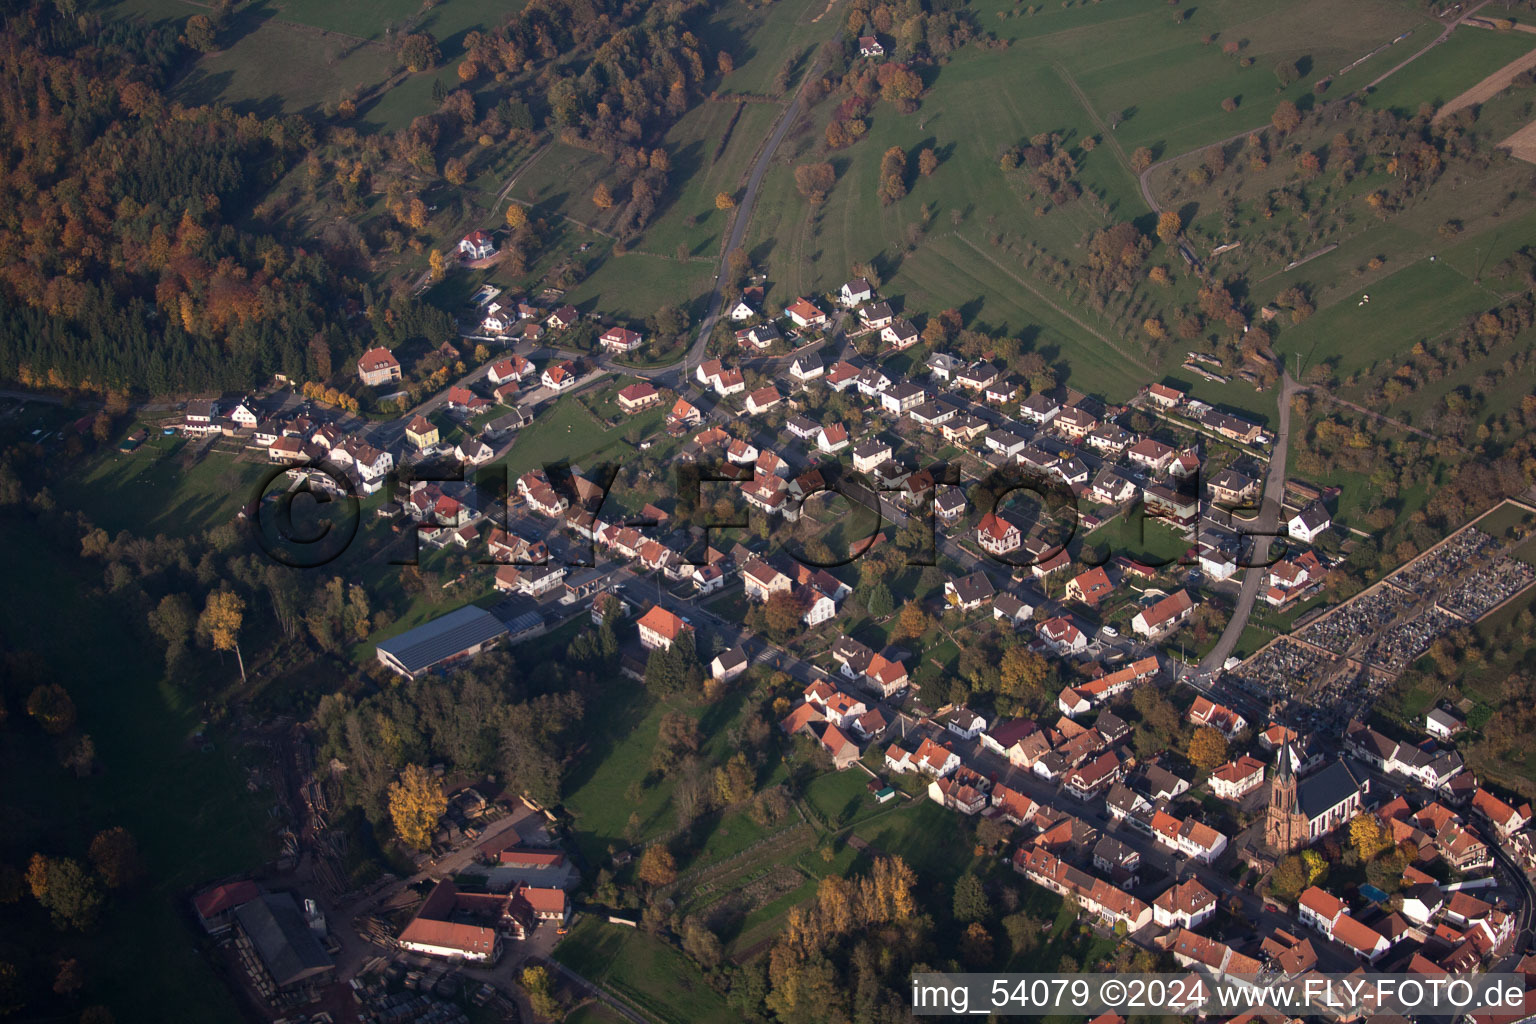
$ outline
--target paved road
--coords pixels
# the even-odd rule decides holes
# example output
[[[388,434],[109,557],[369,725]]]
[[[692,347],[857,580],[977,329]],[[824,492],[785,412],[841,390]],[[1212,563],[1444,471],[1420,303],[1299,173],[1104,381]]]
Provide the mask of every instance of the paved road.
[[[804,75],[793,99],[781,116],[775,128],[751,169],[742,199],[736,211],[727,240],[722,250],[719,267],[706,312],[700,323],[698,337],[680,364],[659,368],[651,374],[654,380],[657,375],[677,372],[679,382],[686,380],[690,365],[696,365],[702,360],[708,341],[721,312],[730,272],[729,263],[730,254],[742,245],[759,188],[776,149],[799,118],[804,106],[803,99],[805,88],[817,75],[821,64],[820,54]]]
[[[1250,561],[1233,614],[1216,645],[1199,664],[1204,673],[1219,669],[1231,654],[1248,622],[1254,603],[1267,572],[1266,563],[1272,536],[1276,532],[1283,501],[1290,422],[1291,400],[1298,386],[1288,373],[1282,373],[1279,391],[1278,425],[1257,524],[1258,533],[1253,537]]]

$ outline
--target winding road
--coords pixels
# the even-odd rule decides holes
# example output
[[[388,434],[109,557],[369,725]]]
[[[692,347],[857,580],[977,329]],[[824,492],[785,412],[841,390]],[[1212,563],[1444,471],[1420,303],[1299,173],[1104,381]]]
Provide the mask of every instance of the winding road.
[[[1209,673],[1220,668],[1231,655],[1249,619],[1253,606],[1268,570],[1266,566],[1271,539],[1277,530],[1284,492],[1292,397],[1300,387],[1287,373],[1282,373],[1279,392],[1279,406],[1276,436],[1267,474],[1249,564],[1234,611],[1216,645],[1200,663],[1200,671]]]
[[[758,191],[776,150],[804,110],[804,91],[820,69],[822,59],[820,53],[805,73],[793,99],[780,116],[773,131],[753,165],[722,250],[718,269],[706,312],[699,325],[699,332],[696,340],[680,363],[658,368],[649,374],[653,380],[677,370],[677,384],[686,382],[690,365],[697,365],[702,359],[710,336],[721,313],[730,272],[729,260],[731,253],[742,246]]]

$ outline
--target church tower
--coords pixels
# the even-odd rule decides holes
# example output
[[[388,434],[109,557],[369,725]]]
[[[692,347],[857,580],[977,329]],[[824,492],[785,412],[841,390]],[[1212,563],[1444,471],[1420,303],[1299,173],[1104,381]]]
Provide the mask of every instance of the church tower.
[[[1291,744],[1289,739],[1281,745],[1275,772],[1271,779],[1265,831],[1265,847],[1279,854],[1289,853],[1305,844],[1308,837],[1308,819],[1299,807],[1296,778],[1294,773]]]

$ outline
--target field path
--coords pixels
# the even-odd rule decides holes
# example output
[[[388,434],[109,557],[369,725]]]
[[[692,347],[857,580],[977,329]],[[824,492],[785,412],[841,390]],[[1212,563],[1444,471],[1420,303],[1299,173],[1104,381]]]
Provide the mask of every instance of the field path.
[[[695,365],[702,360],[709,338],[722,310],[731,252],[742,246],[756,197],[776,149],[805,110],[804,97],[806,86],[818,76],[823,57],[819,51],[817,57],[807,69],[792,100],[784,110],[752,167],[741,199],[721,249],[717,274],[695,342],[679,362],[670,366],[657,368],[651,379],[676,371],[678,386],[686,385],[689,365]]]
[[[1165,157],[1155,162],[1139,175],[1139,183],[1143,197],[1154,213],[1160,213],[1161,209],[1151,189],[1151,177],[1154,172],[1169,163],[1189,156],[1214,146],[1222,146],[1270,128],[1270,122],[1266,122],[1219,140],[1195,147],[1186,152]],[[1382,82],[1448,39],[1458,25],[1470,18],[1491,0],[1482,0],[1460,17],[1448,24],[1438,36],[1424,47],[1401,62],[1383,73],[1362,88],[1330,102],[1329,106],[1346,102],[1365,90],[1373,89]]]
[[[1102,138],[1113,148],[1124,168],[1134,176],[1135,173],[1126,154],[1114,133],[1100,117],[1092,105],[1088,97],[1065,66],[1059,63],[1053,63],[1052,67],[1074,94],[1083,108],[1100,132]],[[1156,206],[1148,202],[1154,213],[1158,212]],[[1147,198],[1145,190],[1142,195]]]
[[[1128,351],[1107,336],[1099,332],[1042,292],[1032,283],[992,257],[987,251],[968,238],[956,232],[952,235],[975,251],[980,256],[1017,283],[1058,314],[1077,326],[1086,333],[1107,345],[1125,360],[1149,372],[1155,372],[1142,358]]]
[[[1532,50],[1489,75],[1480,82],[1443,105],[1432,117],[1431,123],[1437,123],[1463,109],[1484,103],[1511,85],[1516,77],[1526,71],[1536,67],[1536,42]]]

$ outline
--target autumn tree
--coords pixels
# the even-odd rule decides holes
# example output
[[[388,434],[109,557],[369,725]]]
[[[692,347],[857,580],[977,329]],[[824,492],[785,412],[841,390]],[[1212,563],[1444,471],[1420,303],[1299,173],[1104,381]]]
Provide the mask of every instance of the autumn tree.
[[[1370,861],[1379,854],[1393,846],[1392,835],[1373,814],[1359,813],[1351,819],[1349,827],[1349,840],[1362,862]]]
[[[992,936],[984,925],[979,921],[974,921],[968,927],[962,939],[961,948],[962,957],[966,963],[973,967],[983,967],[991,963],[994,955],[994,946]]]
[[[744,753],[739,751],[723,766],[715,770],[715,791],[720,803],[724,805],[730,805],[744,802],[752,797],[755,780],[755,775],[748,764]]]
[[[562,1015],[562,1008],[554,993],[553,985],[546,967],[536,965],[525,967],[519,976],[519,982],[528,996],[530,1006],[538,1017],[550,1020],[556,1019]]]
[[[76,720],[76,710],[72,700],[62,685],[54,683],[36,686],[29,695],[26,704],[27,713],[50,735],[62,735],[72,728]]]
[[[931,626],[931,618],[919,602],[912,600],[903,605],[898,617],[894,634],[897,639],[910,639],[922,636]]]
[[[1004,694],[1020,701],[1031,702],[1043,694],[1043,686],[1050,672],[1049,664],[1043,656],[1022,646],[1011,648],[1003,654],[999,665],[1001,689]]]
[[[593,205],[602,210],[610,210],[614,205],[614,198],[605,183],[599,182],[593,191],[591,199]]]
[[[1226,762],[1228,753],[1227,741],[1220,731],[1207,726],[1196,729],[1190,739],[1187,750],[1187,756],[1190,762],[1198,768],[1209,771]]]
[[[736,206],[736,202],[733,196],[727,192],[722,191],[717,193],[715,200],[715,209],[724,211],[732,209]]]
[[[1159,216],[1157,224],[1157,233],[1160,240],[1166,244],[1172,244],[1178,237],[1183,228],[1182,218],[1178,212],[1170,209],[1162,212]]]
[[[467,180],[468,169],[463,159],[457,157],[453,157],[445,161],[443,168],[443,177],[450,184],[457,186],[463,186]]]
[[[432,68],[441,60],[441,55],[437,42],[431,34],[422,32],[409,34],[402,38],[397,49],[397,57],[410,73],[416,73]]]
[[[1130,166],[1133,171],[1139,174],[1148,169],[1153,162],[1154,156],[1152,150],[1147,147],[1139,147],[1130,155]]]
[[[242,627],[245,602],[238,594],[229,590],[221,590],[210,593],[199,621],[198,632],[210,640],[215,650],[232,651],[236,654],[243,683],[246,677],[238,641],[239,633]]]
[[[925,147],[919,152],[918,163],[919,173],[924,176],[931,176],[937,169],[939,162],[934,150],[930,147]]]
[[[398,781],[391,783],[388,790],[388,807],[396,832],[406,844],[418,850],[428,850],[439,821],[447,808],[447,801],[440,784],[425,767],[409,763],[400,774]]]
[[[770,632],[782,638],[787,637],[797,631],[800,626],[804,611],[797,596],[791,592],[781,590],[772,594],[764,605],[764,622]]]
[[[26,873],[27,883],[33,895],[43,907],[49,911],[57,927],[87,930],[94,922],[101,908],[102,897],[95,881],[78,861],[65,857],[49,857],[39,853],[33,855]]]
[[[823,203],[836,182],[836,171],[829,161],[799,165],[795,171],[795,181],[800,194],[814,204]]]
[[[515,231],[525,226],[528,222],[528,216],[525,208],[516,202],[509,204],[505,214],[505,219],[507,226]]]
[[[677,875],[675,858],[663,843],[655,843],[645,849],[641,856],[637,870],[637,876],[641,882],[654,888],[671,884],[675,880]]]
[[[63,961],[60,965],[53,984],[53,991],[59,995],[72,996],[79,992],[84,986],[85,982],[84,973],[78,959],[70,958]]]
[[[723,76],[729,74],[735,70],[734,60],[728,52],[724,51],[720,51],[717,56],[716,63],[718,73]]]
[[[1271,118],[1271,123],[1276,130],[1282,134],[1291,132],[1300,126],[1301,118],[1300,112],[1292,101],[1281,101],[1276,107]]]
[[[189,17],[185,25],[184,36],[187,45],[202,53],[208,53],[217,49],[216,31],[212,20],[206,15],[198,13]]]
[[[698,751],[702,740],[697,721],[690,716],[678,711],[668,711],[661,718],[650,764],[651,771],[667,772],[684,757]]]
[[[1152,316],[1143,320],[1142,327],[1147,336],[1154,340],[1161,340],[1167,337],[1166,328],[1160,317]]]
[[[435,282],[443,280],[446,275],[446,261],[441,251],[435,248],[430,250],[428,259],[430,279]]]
[[[898,201],[906,195],[907,191],[905,180],[906,166],[906,155],[900,146],[891,146],[882,157],[880,176],[880,183],[877,193],[882,205],[889,205]]]
[[[690,915],[683,923],[682,934],[682,944],[684,952],[694,959],[703,970],[709,971],[720,965],[724,958],[724,951],[719,939],[700,919]]]
[[[122,888],[132,885],[144,875],[144,867],[136,840],[126,828],[119,826],[99,832],[93,839],[89,848],[89,858],[107,888]]]

